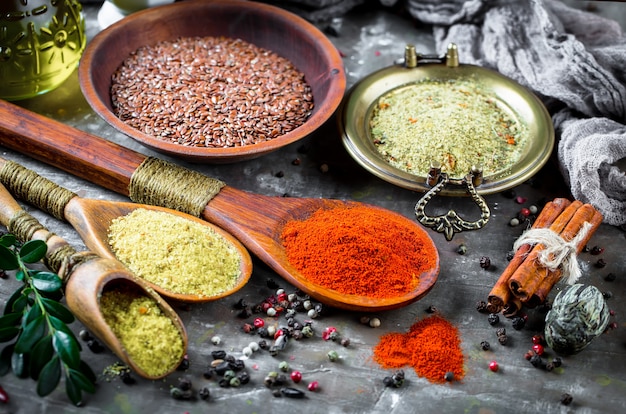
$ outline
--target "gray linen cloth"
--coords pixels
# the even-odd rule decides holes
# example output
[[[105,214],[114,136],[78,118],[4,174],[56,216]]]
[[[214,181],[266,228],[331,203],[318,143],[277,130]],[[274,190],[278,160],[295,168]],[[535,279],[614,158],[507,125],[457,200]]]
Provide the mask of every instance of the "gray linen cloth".
[[[614,163],[626,157],[626,39],[619,24],[589,12],[573,9],[558,1],[544,0],[405,0],[405,8],[414,19],[433,25],[437,51],[444,51],[450,42],[457,44],[462,63],[475,64],[494,69],[534,91],[546,104],[553,117],[557,138],[557,160],[573,197],[596,207],[604,216],[605,223],[626,228],[626,174]]]

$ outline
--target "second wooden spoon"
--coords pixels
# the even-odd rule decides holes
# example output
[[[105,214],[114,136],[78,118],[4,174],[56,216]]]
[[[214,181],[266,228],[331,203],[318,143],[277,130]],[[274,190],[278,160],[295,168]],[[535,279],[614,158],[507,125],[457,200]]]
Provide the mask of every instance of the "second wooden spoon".
[[[225,239],[235,248],[240,259],[240,271],[236,281],[232,287],[218,294],[206,295],[174,292],[154,283],[146,282],[163,296],[184,302],[204,302],[220,299],[237,291],[246,284],[252,274],[252,263],[250,255],[243,245],[230,234],[218,227],[190,215],[166,208],[129,202],[119,202],[91,199],[84,199],[27,169],[13,162],[0,158],[0,172],[9,165],[15,172],[11,181],[0,174],[3,185],[8,188],[11,193],[60,219],[69,222],[79,234],[88,248],[101,256],[116,259],[116,255],[112,252],[109,242],[109,229],[113,220],[123,217],[138,209],[144,209],[163,212],[190,220],[211,228]],[[29,196],[35,192],[34,187],[41,187],[42,183],[50,190],[71,197],[66,204],[58,206],[52,203],[58,201],[53,199]],[[16,175],[28,176],[30,180],[24,180]]]

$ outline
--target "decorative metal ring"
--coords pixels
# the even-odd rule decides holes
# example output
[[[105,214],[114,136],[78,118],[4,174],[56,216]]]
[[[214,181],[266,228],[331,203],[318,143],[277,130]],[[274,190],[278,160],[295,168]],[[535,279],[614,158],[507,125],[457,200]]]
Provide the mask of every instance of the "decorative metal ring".
[[[432,187],[418,202],[415,207],[416,218],[421,224],[438,232],[443,233],[447,241],[451,241],[455,234],[463,231],[476,230],[485,226],[490,218],[490,210],[486,202],[483,197],[479,195],[474,186],[479,185],[482,178],[482,170],[475,166],[464,178],[455,180],[450,179],[446,173],[442,173],[439,165],[433,165],[428,176],[428,182]],[[472,222],[464,220],[453,210],[449,210],[446,214],[433,217],[427,215],[425,211],[428,202],[448,184],[464,185],[467,192],[478,206],[481,212],[481,217],[477,220]]]

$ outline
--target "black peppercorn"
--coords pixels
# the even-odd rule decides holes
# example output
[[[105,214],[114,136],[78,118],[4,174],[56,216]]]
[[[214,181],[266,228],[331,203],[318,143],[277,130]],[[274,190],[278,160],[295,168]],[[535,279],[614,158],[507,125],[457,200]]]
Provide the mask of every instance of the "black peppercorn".
[[[597,246],[593,246],[590,251],[590,254],[594,255],[598,255],[604,252],[604,248]]]
[[[543,359],[537,354],[534,354],[529,360],[532,365],[537,368],[543,368],[545,367]]]
[[[491,264],[490,258],[486,256],[482,256],[479,260],[479,263],[481,268],[486,270],[490,268]]]
[[[238,373],[237,377],[239,380],[241,384],[247,384],[250,380],[250,376],[248,372],[247,371],[243,371],[239,373]]]
[[[94,353],[100,353],[104,351],[104,348],[100,342],[95,339],[91,339],[87,341],[87,345],[90,350]]]
[[[508,199],[512,199],[516,197],[516,193],[515,190],[511,189],[507,189],[509,190],[506,190],[501,193],[504,197]]]
[[[444,374],[444,380],[447,381],[452,381],[454,378],[454,373],[450,371]]]
[[[502,335],[498,336],[498,342],[502,345],[506,345],[508,341],[508,339],[507,335]]]
[[[216,350],[211,352],[211,357],[215,360],[219,359],[222,360],[226,357],[227,354],[226,351],[222,350]]]
[[[177,370],[182,371],[189,369],[189,365],[190,365],[187,355],[185,355],[185,356],[177,368]]]
[[[602,258],[599,258],[595,264],[595,267],[600,268],[604,268],[606,265],[606,261]]]
[[[605,299],[609,299],[612,298],[613,295],[611,291],[606,291],[602,293],[602,294]]]
[[[230,368],[234,371],[240,371],[244,369],[245,367],[245,363],[244,361],[240,359],[237,359],[233,361],[228,361]]]
[[[437,312],[437,308],[433,305],[429,305],[425,310],[426,313],[432,314]]]
[[[495,313],[490,313],[488,316],[488,323],[493,326],[494,325],[498,324],[500,320],[499,315]]]
[[[231,369],[230,367],[230,363],[227,361],[223,361],[218,364],[218,365],[214,367],[214,372],[219,375],[224,375],[224,373]]]
[[[220,378],[218,382],[218,386],[222,388],[228,388],[230,385],[230,380],[225,378]]]
[[[232,306],[236,309],[243,309],[248,308],[248,304],[245,298],[241,298]]]
[[[490,348],[490,343],[487,341],[482,341],[480,344],[481,349],[485,351],[489,350]]]
[[[613,273],[609,273],[603,278],[607,281],[612,282],[616,280],[616,275]]]
[[[560,367],[562,365],[562,361],[560,357],[557,357],[553,358],[552,362],[555,367]]]
[[[524,328],[526,322],[525,318],[518,316],[513,318],[512,319],[512,325],[515,330],[520,330]]]
[[[477,311],[483,313],[487,312],[487,309],[488,305],[486,301],[478,301],[476,305],[476,307]]]
[[[129,385],[136,383],[136,380],[132,377],[129,369],[125,369],[121,371],[119,375],[122,380],[123,383]]]
[[[242,309],[237,313],[237,317],[241,319],[245,319],[250,317],[252,315],[252,311],[248,308],[247,307]]]
[[[460,244],[457,249],[457,253],[461,255],[465,255],[467,252],[467,246],[464,244]]]
[[[301,399],[306,397],[305,393],[302,391],[298,389],[290,387],[282,387],[280,391],[282,395],[288,398],[292,398]]]
[[[214,376],[215,372],[213,369],[208,369],[203,373],[203,377],[206,379],[210,379]]]
[[[572,403],[573,399],[573,397],[568,393],[563,393],[560,400],[562,405],[569,405]]]
[[[394,385],[393,384],[394,382],[392,377],[391,376],[387,376],[383,378],[383,383],[386,387],[390,387]]]
[[[504,328],[498,328],[496,331],[496,336],[500,337],[501,336],[506,336],[506,329]]]
[[[515,251],[509,251],[506,256],[506,260],[510,262],[514,257],[515,255]]]
[[[210,392],[208,388],[207,387],[203,387],[199,392],[199,395],[202,400],[206,400],[209,399],[210,395]]]
[[[79,332],[79,336],[82,340],[86,342],[92,339],[94,339],[93,338],[89,332],[85,329],[84,329]]]

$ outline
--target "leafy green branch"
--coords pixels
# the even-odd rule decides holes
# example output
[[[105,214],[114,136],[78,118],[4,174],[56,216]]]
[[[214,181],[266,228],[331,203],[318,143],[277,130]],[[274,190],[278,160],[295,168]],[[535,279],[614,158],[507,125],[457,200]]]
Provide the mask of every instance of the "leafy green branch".
[[[81,346],[73,332],[68,327],[76,318],[60,301],[63,295],[61,278],[53,272],[32,269],[27,266],[42,261],[48,249],[46,243],[40,240],[32,240],[20,245],[12,234],[5,234],[0,237],[0,268],[4,271],[15,271],[15,278],[23,283],[8,299],[3,314],[0,318],[0,342],[12,342],[0,351],[0,375],[3,376],[12,371],[17,377],[24,378],[30,377],[37,382],[37,393],[41,396],[45,396],[56,390],[63,376],[67,395],[76,406],[82,405],[82,391],[91,393],[95,392],[96,375],[80,356]]]

